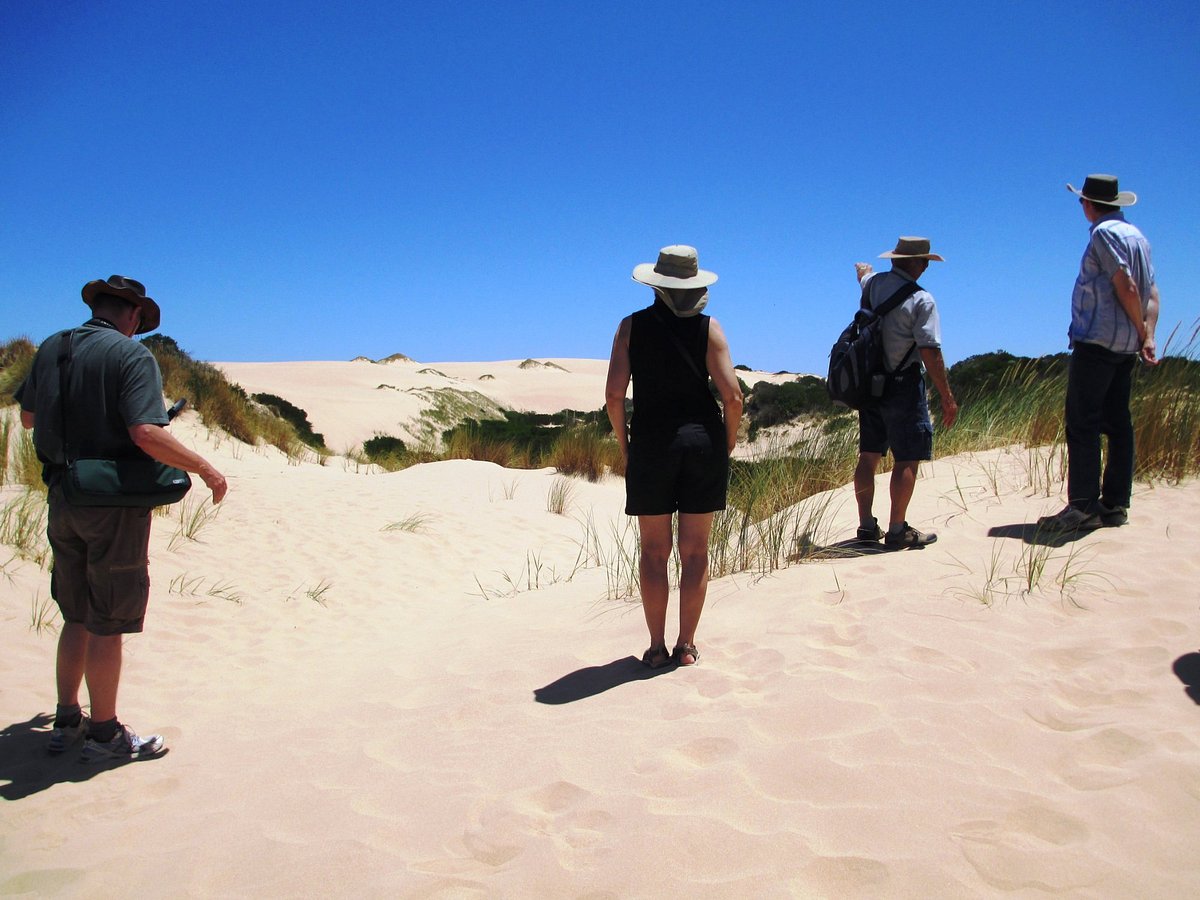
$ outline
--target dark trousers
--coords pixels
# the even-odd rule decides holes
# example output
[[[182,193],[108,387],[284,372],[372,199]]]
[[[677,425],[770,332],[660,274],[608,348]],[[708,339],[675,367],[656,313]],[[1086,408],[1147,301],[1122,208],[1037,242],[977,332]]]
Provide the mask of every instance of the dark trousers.
[[[1116,353],[1094,344],[1076,343],[1070,358],[1065,415],[1068,462],[1068,500],[1071,505],[1086,512],[1097,512],[1099,499],[1109,506],[1129,507],[1134,469],[1134,435],[1130,411],[1131,374],[1138,356]],[[1101,477],[1101,434],[1108,437],[1107,460]]]

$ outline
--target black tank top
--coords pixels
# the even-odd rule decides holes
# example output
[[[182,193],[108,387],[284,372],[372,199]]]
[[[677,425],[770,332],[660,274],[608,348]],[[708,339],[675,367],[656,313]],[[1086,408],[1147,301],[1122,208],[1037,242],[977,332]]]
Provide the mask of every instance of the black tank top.
[[[709,387],[706,360],[710,317],[702,314],[684,318],[676,316],[657,298],[654,305],[631,315],[630,358],[633,387],[633,414],[630,428],[633,439],[671,438],[683,424],[700,424],[718,436],[722,428],[721,413]],[[667,332],[674,334],[704,378],[703,383],[687,363]]]

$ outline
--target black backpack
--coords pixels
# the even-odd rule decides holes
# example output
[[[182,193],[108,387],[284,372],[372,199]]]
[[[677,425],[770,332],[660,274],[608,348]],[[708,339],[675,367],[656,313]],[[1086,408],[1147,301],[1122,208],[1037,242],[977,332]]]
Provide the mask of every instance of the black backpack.
[[[860,306],[852,321],[843,331],[831,349],[826,389],[835,405],[857,410],[869,405],[882,395],[887,373],[883,348],[882,319],[921,288],[916,282],[906,282],[875,310],[871,310],[866,286],[863,290]],[[898,369],[903,368],[916,345],[914,342]]]

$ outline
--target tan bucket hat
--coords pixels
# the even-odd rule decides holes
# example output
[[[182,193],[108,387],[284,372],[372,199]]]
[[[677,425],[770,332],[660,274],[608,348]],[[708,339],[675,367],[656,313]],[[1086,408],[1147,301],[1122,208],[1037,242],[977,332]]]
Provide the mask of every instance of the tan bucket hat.
[[[1087,175],[1081,190],[1075,188],[1068,182],[1067,189],[1082,198],[1098,203],[1121,207],[1134,205],[1138,201],[1135,193],[1128,191],[1118,191],[1118,178],[1112,175],[1102,174]]]
[[[637,265],[632,273],[633,280],[653,287],[674,288],[684,289],[706,287],[716,282],[718,277],[715,273],[699,269],[697,249],[687,245],[672,245],[661,249],[656,263],[645,263]]]
[[[894,250],[880,254],[878,258],[922,258],[934,261],[945,261],[943,257],[930,251],[931,244],[929,238],[909,236],[900,236]]]
[[[109,294],[119,297],[137,305],[142,312],[140,325],[136,333],[141,334],[153,331],[159,327],[161,316],[160,309],[157,303],[146,295],[144,285],[136,280],[120,275],[111,275],[107,281],[93,280],[84,285],[81,292],[83,300],[89,307],[93,306],[96,297],[101,294]]]

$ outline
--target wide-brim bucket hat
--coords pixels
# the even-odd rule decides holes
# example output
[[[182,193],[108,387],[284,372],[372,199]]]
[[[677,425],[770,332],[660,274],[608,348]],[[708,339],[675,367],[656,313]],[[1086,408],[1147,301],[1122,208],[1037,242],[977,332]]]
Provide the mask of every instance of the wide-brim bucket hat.
[[[1117,176],[1102,174],[1093,174],[1086,177],[1082,189],[1077,189],[1068,182],[1067,189],[1082,198],[1097,203],[1121,207],[1134,205],[1137,201],[1137,195],[1130,191],[1120,191]]]
[[[682,289],[707,287],[718,280],[717,274],[699,268],[697,249],[687,245],[671,245],[660,250],[657,262],[639,264],[633,269],[632,276],[633,280],[654,287]]]
[[[157,330],[161,320],[161,313],[158,304],[146,294],[144,285],[136,280],[120,275],[112,275],[106,281],[94,280],[84,285],[81,292],[83,300],[89,307],[93,306],[96,297],[101,294],[114,295],[133,303],[141,309],[141,321],[136,333],[142,334]]]
[[[902,258],[922,258],[934,261],[945,261],[943,257],[938,254],[931,252],[931,244],[929,238],[909,236],[900,236],[894,250],[879,254],[879,258],[897,259]]]

